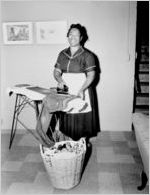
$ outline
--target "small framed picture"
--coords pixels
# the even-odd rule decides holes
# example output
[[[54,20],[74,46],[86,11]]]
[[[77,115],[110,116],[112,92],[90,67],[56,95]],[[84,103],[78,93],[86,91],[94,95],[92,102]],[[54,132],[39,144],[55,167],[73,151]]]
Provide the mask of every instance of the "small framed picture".
[[[4,44],[31,44],[33,41],[33,29],[32,22],[6,22],[8,23],[3,23],[3,38]]]
[[[36,38],[37,44],[63,44],[67,43],[67,22],[65,21],[51,21],[47,22],[36,22]]]

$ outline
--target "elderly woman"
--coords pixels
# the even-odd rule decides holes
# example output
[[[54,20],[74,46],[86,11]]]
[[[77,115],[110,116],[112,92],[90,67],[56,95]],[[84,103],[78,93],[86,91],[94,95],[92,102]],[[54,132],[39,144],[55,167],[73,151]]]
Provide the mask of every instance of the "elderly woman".
[[[99,129],[97,118],[97,114],[95,111],[95,99],[92,88],[92,84],[95,78],[96,70],[95,58],[91,51],[88,50],[82,46],[82,43],[85,38],[84,33],[85,28],[79,24],[72,24],[69,29],[67,34],[69,45],[69,47],[65,49],[60,52],[55,65],[54,72],[54,77],[58,83],[58,87],[62,89],[65,85],[69,88],[69,93],[76,95],[86,102],[86,108],[82,111],[78,112],[77,110],[70,113],[65,112],[61,112],[59,118],[60,116],[60,131],[64,133],[65,135],[70,137],[74,140],[79,140],[82,136],[88,138],[92,136],[96,136]]]

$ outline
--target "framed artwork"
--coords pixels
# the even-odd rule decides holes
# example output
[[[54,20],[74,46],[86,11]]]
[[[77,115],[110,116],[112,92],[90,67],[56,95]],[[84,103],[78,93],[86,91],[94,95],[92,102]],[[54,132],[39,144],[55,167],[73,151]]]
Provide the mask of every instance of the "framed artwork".
[[[67,22],[65,21],[51,21],[47,22],[36,22],[36,40],[38,44],[63,44],[67,43]]]
[[[30,22],[10,22],[6,23],[3,23],[3,36],[4,44],[31,44],[33,40],[32,23]]]

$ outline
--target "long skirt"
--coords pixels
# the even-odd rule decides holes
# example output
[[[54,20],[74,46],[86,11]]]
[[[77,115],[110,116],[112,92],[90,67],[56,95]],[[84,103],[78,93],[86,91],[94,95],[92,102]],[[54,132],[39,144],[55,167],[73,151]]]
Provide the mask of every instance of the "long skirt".
[[[71,137],[74,140],[78,140],[82,137],[92,137],[97,135],[97,134],[100,130],[99,118],[98,113],[98,106],[96,94],[96,90],[95,90],[91,88],[88,89],[90,100],[92,110],[90,112],[84,113],[77,113],[71,114],[63,112],[62,111],[59,115],[59,128],[61,132],[67,136]]]

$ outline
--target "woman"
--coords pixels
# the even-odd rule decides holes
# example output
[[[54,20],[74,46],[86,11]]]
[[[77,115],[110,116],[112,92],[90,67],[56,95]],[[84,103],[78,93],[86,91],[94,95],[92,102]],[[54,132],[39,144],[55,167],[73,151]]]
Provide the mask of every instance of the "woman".
[[[84,39],[84,31],[82,31],[86,29],[79,24],[72,24],[69,29],[67,34],[68,40],[70,46],[62,51],[60,53],[57,59],[55,66],[54,73],[54,77],[58,83],[58,88],[62,88],[66,85],[69,89],[69,93],[76,95],[82,99],[86,102],[88,106],[84,111],[80,112],[67,113],[63,112],[60,115],[60,129],[65,135],[70,137],[74,140],[78,140],[82,137],[90,138],[89,137],[97,135],[99,129],[96,117],[97,113],[95,113],[95,106],[94,97],[92,91],[92,84],[95,78],[96,70],[94,55],[90,51],[86,49],[81,45]]]

